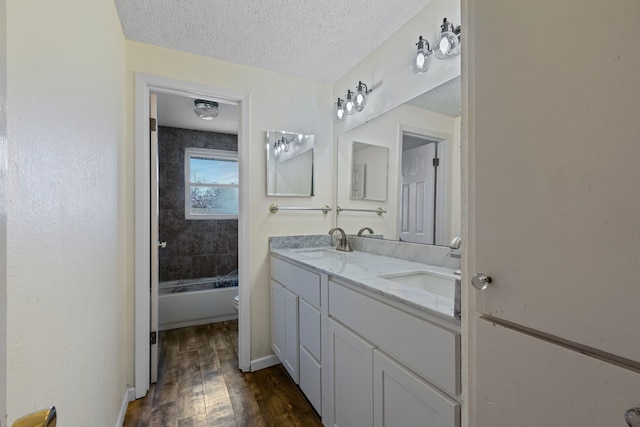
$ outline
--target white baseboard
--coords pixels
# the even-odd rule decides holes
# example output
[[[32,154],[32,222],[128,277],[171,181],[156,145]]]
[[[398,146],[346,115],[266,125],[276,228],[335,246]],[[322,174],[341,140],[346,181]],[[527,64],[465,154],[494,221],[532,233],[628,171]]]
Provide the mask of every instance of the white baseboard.
[[[252,372],[274,366],[280,363],[280,361],[276,355],[272,353],[272,355],[252,360],[250,366],[251,373]]]
[[[116,422],[115,427],[122,427],[124,422],[125,417],[129,402],[135,400],[135,388],[130,388],[125,391],[123,399],[119,413],[118,418]]]

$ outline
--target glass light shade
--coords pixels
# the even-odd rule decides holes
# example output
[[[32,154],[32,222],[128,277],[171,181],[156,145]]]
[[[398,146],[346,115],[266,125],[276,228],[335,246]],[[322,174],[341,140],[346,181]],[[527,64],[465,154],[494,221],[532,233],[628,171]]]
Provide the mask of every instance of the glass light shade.
[[[367,86],[360,81],[357,87],[357,90],[354,99],[354,104],[356,111],[360,112],[363,110],[366,103],[368,90]]]
[[[204,100],[194,100],[194,111],[198,117],[204,120],[211,120],[217,116],[219,112],[219,107],[217,102],[208,101]]]
[[[429,68],[432,52],[430,49],[428,41],[420,36],[417,44],[416,42],[417,50],[412,56],[411,63],[411,68],[414,73],[419,74],[426,72]]]
[[[339,120],[344,120],[345,113],[344,108],[344,102],[339,97],[336,103],[336,107],[334,113],[336,119]]]
[[[446,59],[460,54],[460,27],[454,28],[453,24],[449,22],[444,18],[441,28],[440,41],[439,39],[438,48],[433,52],[438,59]]]
[[[346,115],[350,115],[354,114],[356,110],[353,97],[353,93],[349,89],[344,102],[344,112]]]

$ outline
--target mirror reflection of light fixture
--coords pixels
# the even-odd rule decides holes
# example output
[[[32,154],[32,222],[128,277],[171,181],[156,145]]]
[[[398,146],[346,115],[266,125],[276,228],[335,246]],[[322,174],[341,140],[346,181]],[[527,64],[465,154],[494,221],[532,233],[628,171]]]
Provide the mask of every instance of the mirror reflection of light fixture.
[[[219,112],[219,106],[217,102],[210,101],[198,99],[194,100],[194,111],[198,117],[204,120],[211,120],[217,116]]]
[[[279,139],[274,143],[274,155],[275,157],[279,157],[284,151],[285,153],[289,151],[289,146],[290,142],[283,137]]]
[[[367,95],[372,91],[368,89],[366,84],[362,83],[362,81],[359,81],[355,95],[354,100],[354,104],[356,111],[360,112],[363,110],[366,103]]]
[[[338,120],[344,120],[345,113],[344,106],[344,102],[342,99],[338,98],[338,99],[335,105],[336,105],[335,112],[334,110],[335,118]]]
[[[430,48],[429,41],[420,36],[417,44],[416,42],[417,50],[412,57],[411,66],[412,71],[417,74],[422,74],[428,70],[433,52]]]
[[[348,90],[346,97],[345,95],[344,108],[344,112],[346,115],[350,115],[354,114],[356,110],[354,102],[353,95],[354,94],[352,91]]]
[[[461,28],[460,26],[454,27],[455,26],[444,17],[441,27],[441,31],[437,45],[437,47],[434,51],[435,56],[439,59],[446,59],[460,54],[461,50],[461,43],[460,38]]]

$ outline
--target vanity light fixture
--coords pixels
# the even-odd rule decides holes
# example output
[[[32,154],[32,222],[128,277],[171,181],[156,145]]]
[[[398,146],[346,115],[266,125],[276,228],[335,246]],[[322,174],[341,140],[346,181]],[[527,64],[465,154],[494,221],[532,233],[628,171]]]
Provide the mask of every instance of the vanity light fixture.
[[[217,102],[210,101],[198,99],[194,100],[194,111],[198,117],[204,120],[211,120],[217,116],[219,112],[219,106]]]
[[[439,59],[447,59],[460,54],[461,50],[461,42],[460,38],[461,30],[461,26],[453,27],[455,26],[444,17],[441,27],[441,31],[437,45],[437,47],[434,51],[435,56]]]
[[[372,91],[368,89],[366,84],[362,83],[362,81],[359,81],[355,95],[354,100],[354,104],[356,111],[361,112],[364,108],[368,94]]]
[[[412,71],[417,74],[421,74],[426,72],[428,70],[433,52],[430,48],[429,41],[420,36],[417,44],[416,42],[417,50],[412,57],[411,66]]]
[[[338,120],[344,120],[345,113],[344,106],[344,101],[341,99],[339,97],[335,105],[336,107],[334,111],[335,118]]]
[[[352,91],[348,90],[346,97],[345,95],[344,108],[344,112],[346,115],[350,115],[354,114],[356,110],[354,100],[353,94],[354,94]]]

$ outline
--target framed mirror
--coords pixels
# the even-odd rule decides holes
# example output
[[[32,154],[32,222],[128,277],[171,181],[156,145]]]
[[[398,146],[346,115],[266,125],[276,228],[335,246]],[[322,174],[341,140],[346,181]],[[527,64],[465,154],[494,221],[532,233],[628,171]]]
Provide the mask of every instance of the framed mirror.
[[[453,238],[461,234],[460,151],[460,92],[460,78],[457,77],[365,123],[338,136],[337,149],[337,203],[342,209],[337,216],[337,225],[352,235],[365,226],[371,227],[376,235],[387,239],[434,245],[448,245]],[[387,153],[387,166],[384,178],[377,181],[376,197],[366,198],[355,183],[354,175],[360,175],[356,152],[361,149],[360,143],[385,149]],[[381,215],[376,215],[377,208],[387,211]],[[364,176],[368,173],[365,167]]]
[[[314,150],[315,136],[295,132],[268,130],[266,134],[267,166],[267,196],[296,196],[309,197],[314,196]]]
[[[360,142],[352,141],[351,163],[351,199],[377,201],[387,201],[387,195],[388,151],[388,147],[381,146]]]

